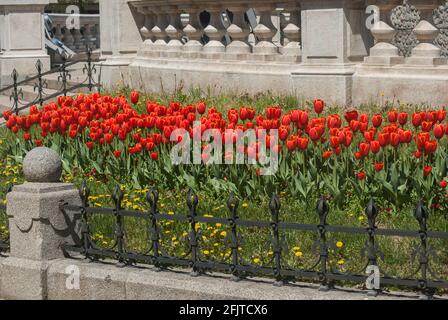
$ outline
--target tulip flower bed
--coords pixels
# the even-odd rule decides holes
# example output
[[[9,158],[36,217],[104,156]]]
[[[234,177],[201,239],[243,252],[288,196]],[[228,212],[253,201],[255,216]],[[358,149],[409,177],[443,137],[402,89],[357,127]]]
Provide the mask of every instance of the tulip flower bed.
[[[148,210],[145,194],[150,186],[157,186],[161,194],[160,209],[167,214],[186,211],[185,190],[191,187],[200,197],[199,211],[203,214],[228,217],[225,200],[230,192],[235,192],[242,201],[240,216],[269,221],[268,199],[271,192],[279,193],[282,205],[281,216],[283,220],[317,224],[318,218],[314,210],[318,199],[324,195],[332,209],[329,218],[330,224],[362,226],[366,223],[363,209],[372,197],[381,209],[378,224],[384,228],[418,229],[418,224],[412,214],[414,206],[421,198],[431,212],[429,229],[448,231],[448,177],[448,125],[445,109],[418,109],[410,106],[386,111],[373,108],[366,112],[362,109],[345,111],[327,109],[323,101],[306,102],[301,105],[289,105],[287,99],[274,103],[249,107],[247,100],[233,102],[232,106],[215,104],[211,101],[181,97],[176,101],[161,101],[158,97],[143,98],[136,92],[122,96],[84,95],[75,98],[60,97],[57,103],[50,103],[41,110],[33,107],[28,115],[5,114],[6,126],[0,134],[3,167],[19,166],[26,152],[36,146],[47,146],[59,152],[63,160],[64,180],[79,185],[86,179],[92,191],[91,206],[110,206],[112,189],[117,182],[125,190],[124,207],[135,210]],[[173,144],[169,138],[174,129],[183,128],[192,133],[194,121],[201,121],[201,130],[212,128],[222,132],[226,129],[278,129],[280,139],[273,149],[279,156],[279,170],[274,176],[259,175],[259,167],[252,165],[174,165],[169,157]],[[360,269],[366,264],[359,254],[366,238],[355,235],[338,236],[334,233],[331,263],[339,270]],[[405,275],[416,266],[408,263],[414,240],[378,238],[392,275]],[[295,266],[309,267],[316,256],[312,246],[317,235],[310,232],[290,232],[284,236],[290,253],[288,263]],[[261,265],[272,256],[269,246],[269,234],[262,234],[254,228],[247,228],[243,236],[248,261]],[[203,226],[203,239],[209,246],[202,254],[218,260],[231,254],[222,241],[229,231],[221,226]],[[166,222],[162,230],[164,237],[162,241],[167,249],[180,255],[186,252],[188,231],[175,222]],[[147,249],[147,227],[129,217],[126,227],[128,247],[140,251]],[[95,241],[107,248],[113,238],[114,219],[96,217],[92,222]],[[447,244],[445,240],[432,243],[444,259],[436,271],[448,277]],[[0,172],[2,190],[9,183],[23,181],[17,170],[7,177],[3,168]],[[242,151],[246,153],[256,152],[257,145],[247,145]]]

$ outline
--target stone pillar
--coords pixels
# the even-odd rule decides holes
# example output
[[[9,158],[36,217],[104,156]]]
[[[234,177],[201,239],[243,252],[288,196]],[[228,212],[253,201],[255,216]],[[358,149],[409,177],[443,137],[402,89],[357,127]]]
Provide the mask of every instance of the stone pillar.
[[[292,79],[295,91],[298,96],[311,99],[320,98],[327,100],[329,104],[346,105],[351,104],[352,98],[352,78],[357,64],[363,61],[364,57],[368,55],[368,50],[371,46],[371,38],[370,33],[366,26],[365,7],[365,1],[331,0],[324,1],[300,0],[301,14],[302,46],[302,63],[292,70]]]
[[[10,256],[3,261],[0,288],[0,296],[9,299],[46,299],[47,295],[46,286],[46,274],[49,263],[53,260],[64,257],[63,244],[72,244],[79,239],[75,229],[75,221],[73,213],[63,211],[60,207],[61,203],[68,203],[72,205],[82,205],[78,190],[71,184],[61,183],[62,163],[57,153],[48,148],[38,147],[29,152],[24,159],[23,168],[26,183],[14,187],[7,197],[7,212],[10,230]]]
[[[1,48],[0,53],[0,70],[1,76],[0,83],[1,87],[6,86],[12,82],[10,75],[15,67],[19,75],[21,80],[27,76],[36,74],[35,64],[39,58],[43,65],[43,71],[50,69],[50,58],[45,49],[45,38],[43,20],[43,14],[45,6],[49,3],[49,0],[0,0],[0,30]]]
[[[107,88],[111,88],[122,85],[124,83],[129,83],[129,78],[128,67],[135,57],[143,41],[140,30],[144,23],[144,15],[140,13],[134,8],[129,6],[128,0],[99,0],[100,8],[100,34],[101,58],[106,60],[101,63],[102,86]]]

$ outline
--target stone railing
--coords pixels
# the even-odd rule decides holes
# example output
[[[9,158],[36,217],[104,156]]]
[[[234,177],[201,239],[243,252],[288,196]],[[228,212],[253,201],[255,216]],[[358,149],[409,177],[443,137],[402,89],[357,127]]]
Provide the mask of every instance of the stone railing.
[[[79,16],[80,20],[79,25],[80,28],[73,28],[69,29],[66,25],[71,25],[70,22],[73,16],[68,14],[49,14],[49,15],[53,22],[53,31],[56,38],[60,40],[71,49],[76,52],[85,52],[88,44],[92,49],[100,48],[100,16],[92,14],[80,14]]]
[[[140,32],[144,40],[143,49],[145,55],[151,57],[184,57],[190,59],[221,59],[240,60],[300,62],[301,58],[300,41],[300,7],[298,1],[286,0],[280,3],[276,1],[229,1],[222,3],[207,1],[159,1],[147,0],[145,1],[131,1],[130,4],[144,17]]]
[[[146,91],[172,90],[178,87],[211,87],[227,91],[240,91],[252,93],[270,91],[298,96],[307,99],[323,98],[332,104],[342,105],[388,101],[437,104],[448,104],[448,97],[442,93],[448,84],[448,3],[441,0],[284,0],[230,1],[222,2],[202,0],[104,0],[99,4],[105,17],[119,11],[119,16],[110,21],[105,19],[101,21],[107,33],[100,49],[105,59],[103,78],[106,86],[122,83]],[[371,11],[373,4],[379,11]]]

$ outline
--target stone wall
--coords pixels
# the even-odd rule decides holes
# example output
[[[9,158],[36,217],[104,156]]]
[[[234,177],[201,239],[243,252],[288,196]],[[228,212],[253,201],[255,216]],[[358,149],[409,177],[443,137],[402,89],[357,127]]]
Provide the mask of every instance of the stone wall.
[[[42,62],[44,71],[50,69],[50,58],[47,53],[45,47],[45,38],[42,13],[49,0],[0,0],[0,88],[8,85],[12,83],[11,76],[13,69],[16,69],[22,80],[26,75],[35,74],[36,70],[35,65],[38,59]]]
[[[102,78],[107,88],[125,84],[140,90],[155,91],[194,87],[209,88],[216,93],[227,92],[246,92],[253,93],[270,91],[275,94],[288,94],[309,99],[320,97],[333,104],[344,105],[367,103],[382,103],[387,100],[413,103],[448,104],[448,96],[443,93],[448,81],[447,48],[446,33],[448,22],[447,5],[438,7],[445,2],[437,0],[392,1],[370,0],[305,0],[274,1],[270,0],[247,1],[231,0],[223,4],[205,0],[172,0],[168,1],[150,0],[102,0],[100,4],[102,39],[101,51],[105,61],[102,65]],[[200,15],[205,12],[210,16],[210,22],[206,25]],[[378,14],[371,11],[369,5],[375,5],[379,10]],[[257,22],[252,21],[249,12],[255,12]]]

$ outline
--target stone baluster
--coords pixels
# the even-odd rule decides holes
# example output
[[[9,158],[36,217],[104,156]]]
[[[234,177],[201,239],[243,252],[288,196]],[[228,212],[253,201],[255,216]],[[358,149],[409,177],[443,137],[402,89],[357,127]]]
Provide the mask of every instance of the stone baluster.
[[[280,52],[285,56],[291,57],[295,62],[300,62],[301,58],[301,46],[300,42],[301,38],[301,31],[300,24],[301,26],[300,15],[300,9],[297,7],[290,8],[285,8],[285,11],[289,13],[289,19],[286,25],[283,29],[283,33],[284,37],[283,47],[280,48]]]
[[[165,30],[169,24],[166,13],[162,11],[161,12],[161,8],[152,8],[152,9],[156,16],[156,20],[155,25],[152,29],[151,31],[155,38],[154,45],[154,49],[159,50],[165,50],[167,42],[166,43],[167,35]]]
[[[83,46],[82,37],[81,30],[77,28],[75,28],[71,30],[73,30],[74,46],[77,51],[83,51],[85,48],[84,44]]]
[[[182,50],[183,44],[181,41],[183,34],[182,29],[180,12],[177,6],[167,6],[163,8],[169,17],[169,25],[165,28],[165,32],[170,40],[167,44],[166,50],[171,52],[176,51],[178,52]]]
[[[212,5],[207,8],[207,10],[210,14],[210,21],[208,26],[204,30],[205,34],[209,37],[210,41],[203,47],[203,52],[217,53],[221,53],[225,51],[225,45],[221,42],[226,32],[226,30],[223,24],[222,18],[222,14],[223,10],[221,5]]]
[[[399,56],[399,50],[392,42],[397,31],[383,21],[379,21],[374,24],[371,30],[372,35],[375,39],[375,45],[370,50],[370,55],[364,59],[364,63],[371,65],[385,65],[390,66],[398,64],[402,64],[404,61],[404,57]]]
[[[406,59],[407,64],[430,66],[446,64],[446,59],[441,57],[441,49],[434,45],[433,43],[438,34],[439,30],[426,20],[422,20],[418,24],[413,31],[419,43],[416,47],[413,48],[411,56]]]
[[[200,9],[196,7],[190,6],[184,10],[189,16],[189,21],[183,30],[188,39],[187,43],[184,45],[183,50],[189,54],[187,54],[190,58],[194,58],[198,57],[198,52],[202,51],[203,45],[201,41],[203,33],[203,28],[200,21]]]
[[[62,41],[63,37],[61,24],[60,23],[56,23],[55,25],[55,29],[54,34],[55,38],[56,38]]]
[[[233,14],[233,20],[231,24],[227,29],[227,31],[232,41],[227,47],[226,51],[229,53],[243,54],[251,52],[251,47],[248,43],[248,37],[250,32],[249,27],[245,19],[245,14],[248,9],[247,5],[233,5],[228,8]]]
[[[140,32],[144,39],[144,45],[149,45],[153,44],[153,34],[152,29],[153,29],[155,25],[155,21],[154,16],[151,11],[145,10],[144,9],[143,13],[145,17],[143,26],[140,28]]]
[[[99,49],[101,44],[100,39],[101,39],[100,30],[100,26],[99,24],[95,24],[94,28],[95,32],[95,44],[97,49]]]
[[[260,20],[258,24],[253,31],[258,41],[253,50],[254,54],[267,55],[277,54],[279,51],[278,47],[273,43],[273,37],[277,34],[277,29],[272,22],[272,14],[275,10],[275,6],[267,4],[265,5],[261,5],[255,8],[255,10],[259,16]]]
[[[66,46],[73,50],[75,50],[76,49],[74,43],[75,45],[74,35],[73,37],[72,30],[67,28],[68,27],[64,27],[64,32],[63,41]]]
[[[85,23],[84,26],[83,37],[84,35],[84,45],[89,47],[92,48],[93,38],[91,30],[92,30],[92,25],[89,23]]]

